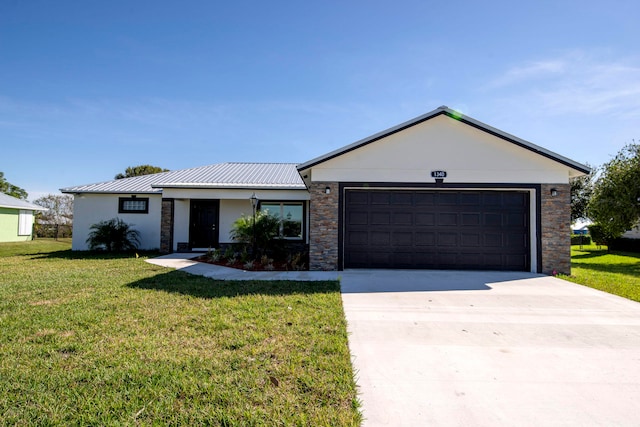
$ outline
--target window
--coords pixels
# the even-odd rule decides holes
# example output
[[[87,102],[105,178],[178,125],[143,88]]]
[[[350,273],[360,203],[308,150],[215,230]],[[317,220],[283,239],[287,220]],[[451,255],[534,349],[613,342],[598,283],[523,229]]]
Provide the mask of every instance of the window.
[[[18,231],[18,235],[22,236],[31,235],[33,227],[33,212],[28,210],[20,210],[19,212]]]
[[[129,213],[148,214],[148,198],[136,198],[135,196],[130,198],[119,198],[119,213]]]
[[[304,206],[304,202],[262,202],[259,208],[263,211],[267,211],[272,215],[280,219],[280,237],[287,239],[303,239]]]

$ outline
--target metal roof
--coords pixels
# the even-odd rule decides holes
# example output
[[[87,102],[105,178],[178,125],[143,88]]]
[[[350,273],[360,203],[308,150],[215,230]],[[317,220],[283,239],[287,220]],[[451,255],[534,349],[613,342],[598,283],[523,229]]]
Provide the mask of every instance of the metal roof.
[[[6,194],[0,192],[0,208],[11,208],[27,210],[34,210],[45,211],[49,209],[33,204]]]
[[[444,115],[488,133],[555,161],[582,173],[589,173],[591,169],[587,166],[562,156],[549,150],[490,126],[445,106],[441,106],[435,110],[393,127],[316,158],[299,165],[298,164],[297,170],[302,171],[381,139],[423,122],[440,115]]]
[[[294,164],[282,163],[221,163],[199,167],[115,180],[92,184],[63,188],[60,192],[67,193],[139,193],[158,194],[162,193],[162,188],[205,188],[218,189],[225,188],[229,189],[254,188],[287,189],[307,189]]]

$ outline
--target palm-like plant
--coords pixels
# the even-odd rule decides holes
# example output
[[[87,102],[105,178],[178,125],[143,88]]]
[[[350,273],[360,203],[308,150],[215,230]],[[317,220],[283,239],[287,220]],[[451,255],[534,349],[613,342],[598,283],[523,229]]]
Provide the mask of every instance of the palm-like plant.
[[[104,250],[108,252],[123,252],[137,249],[140,242],[140,237],[139,232],[119,218],[113,218],[113,219],[102,221],[96,224],[91,225],[89,236],[86,241],[91,250]]]
[[[279,235],[280,221],[277,217],[272,215],[266,210],[256,212],[255,217],[243,215],[235,221],[231,232],[231,236],[235,241],[247,244],[253,243],[255,238],[255,244],[259,254],[252,254],[257,258],[260,254],[264,254],[268,249],[272,241]]]

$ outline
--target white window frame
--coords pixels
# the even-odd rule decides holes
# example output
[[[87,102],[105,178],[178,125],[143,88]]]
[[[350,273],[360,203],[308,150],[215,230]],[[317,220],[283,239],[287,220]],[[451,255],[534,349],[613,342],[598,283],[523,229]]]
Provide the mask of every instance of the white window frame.
[[[33,212],[29,210],[19,210],[18,231],[18,236],[27,236],[32,234],[33,228]]]

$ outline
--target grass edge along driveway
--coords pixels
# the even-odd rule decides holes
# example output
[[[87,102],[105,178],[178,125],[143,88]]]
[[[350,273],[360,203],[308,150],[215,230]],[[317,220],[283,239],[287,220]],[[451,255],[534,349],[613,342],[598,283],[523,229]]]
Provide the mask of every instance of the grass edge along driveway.
[[[67,243],[37,241],[20,244],[0,244],[0,410],[3,424],[16,425],[50,424],[116,425],[203,424],[232,426],[307,425],[360,425],[361,419],[347,341],[346,327],[338,282],[301,283],[289,282],[221,282],[159,267],[144,262],[145,257],[101,256],[69,252]]]
[[[561,275],[560,278],[629,299],[640,302],[640,254],[625,252],[608,252],[606,247],[601,247],[594,245],[586,245],[581,247],[577,245],[572,247],[572,271],[570,276]]]

